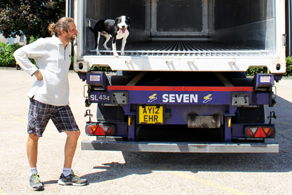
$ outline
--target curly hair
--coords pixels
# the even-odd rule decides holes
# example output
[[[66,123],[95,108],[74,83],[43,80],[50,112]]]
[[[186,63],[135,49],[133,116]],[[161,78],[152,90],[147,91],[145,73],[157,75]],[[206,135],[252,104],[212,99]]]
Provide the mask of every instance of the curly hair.
[[[51,35],[53,35],[57,36],[57,37],[61,35],[61,30],[68,32],[69,26],[70,23],[74,22],[74,19],[72,18],[67,17],[63,17],[59,19],[56,24],[54,23],[49,24],[48,29],[51,33]]]

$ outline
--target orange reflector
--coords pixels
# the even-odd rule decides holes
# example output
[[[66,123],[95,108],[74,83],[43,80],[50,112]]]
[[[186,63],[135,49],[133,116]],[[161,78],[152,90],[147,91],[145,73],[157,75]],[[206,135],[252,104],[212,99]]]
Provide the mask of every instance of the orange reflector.
[[[264,132],[267,134],[268,134],[268,133],[270,129],[271,128],[267,128],[263,127]]]
[[[93,131],[93,133],[96,131],[97,127],[96,125],[92,126],[91,127]]]
[[[132,125],[131,124],[131,116],[128,116],[128,126]]]
[[[231,127],[231,118],[229,118],[228,121],[228,127]]]
[[[87,134],[93,135],[96,130],[97,126],[95,125],[90,125],[86,127]]]

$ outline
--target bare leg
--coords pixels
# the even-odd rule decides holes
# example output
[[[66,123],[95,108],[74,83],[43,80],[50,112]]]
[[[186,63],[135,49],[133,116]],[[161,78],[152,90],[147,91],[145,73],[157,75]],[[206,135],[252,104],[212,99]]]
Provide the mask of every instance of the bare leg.
[[[76,150],[77,142],[80,135],[80,131],[65,131],[67,135],[67,138],[65,146],[65,157],[64,168],[71,168],[73,160],[74,155]]]
[[[32,133],[31,135],[30,133],[27,141],[27,155],[29,163],[29,166],[32,168],[37,166],[37,162],[38,148],[38,143],[39,137],[36,135]]]
[[[88,184],[87,179],[81,179],[80,177],[76,176],[72,170],[72,165],[73,159],[76,149],[78,139],[80,135],[80,131],[65,131],[67,135],[67,138],[65,146],[65,159],[63,173],[60,178],[58,182],[58,184],[63,185],[75,185],[79,186],[86,185]],[[69,169],[69,172],[71,168],[71,173],[69,176],[65,176],[64,174],[65,168]]]

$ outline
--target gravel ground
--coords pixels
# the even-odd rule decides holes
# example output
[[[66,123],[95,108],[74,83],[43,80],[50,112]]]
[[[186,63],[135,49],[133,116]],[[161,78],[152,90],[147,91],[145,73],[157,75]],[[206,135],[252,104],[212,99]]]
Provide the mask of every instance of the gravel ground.
[[[56,183],[62,171],[63,161],[63,150],[66,137],[64,133],[59,134],[50,121],[43,137],[39,142],[38,168],[41,179],[45,185],[45,191],[35,192],[30,189],[28,185],[29,170],[26,154],[26,144],[27,136],[26,129],[29,100],[26,95],[35,79],[23,71],[18,71],[14,69],[0,69],[1,86],[0,95],[0,158],[0,195],[39,194],[111,194],[190,194],[217,194],[252,194],[259,195],[292,194],[292,141],[292,123],[291,119],[292,107],[292,79],[284,79],[277,84],[277,105],[273,108],[266,108],[267,115],[270,110],[275,110],[278,119],[273,121],[276,125],[277,131],[276,140],[280,145],[280,152],[276,154],[177,154],[141,153],[98,151],[82,151],[80,145],[81,141],[88,138],[84,132],[85,121],[84,114],[86,109],[84,105],[83,90],[84,83],[80,80],[75,72],[70,72],[69,77],[70,81],[70,104],[82,133],[79,140],[73,164],[74,172],[90,181],[90,185],[81,187],[65,186],[60,186]],[[91,105],[92,113],[95,113],[95,107]]]

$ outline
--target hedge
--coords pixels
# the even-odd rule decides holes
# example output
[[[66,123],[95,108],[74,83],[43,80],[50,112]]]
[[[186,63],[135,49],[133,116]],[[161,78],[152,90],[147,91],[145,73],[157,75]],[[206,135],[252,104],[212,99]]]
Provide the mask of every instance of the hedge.
[[[292,56],[288,56],[287,58],[286,56],[286,71],[285,76],[291,76],[292,74]]]
[[[0,42],[0,66],[10,66],[14,67],[16,66],[16,62],[13,56],[14,51],[22,46],[18,45],[20,44],[15,44],[11,45],[7,43]],[[265,67],[250,67],[246,72],[247,75],[251,76],[255,74],[256,73],[265,73],[267,72],[267,68]],[[286,59],[286,72],[284,76],[292,76],[292,56],[288,56]],[[102,71],[110,71],[112,70],[108,67],[92,67],[91,71],[92,70],[97,71],[95,70]],[[71,65],[73,64],[74,58],[72,57],[71,61]],[[32,41],[30,42],[32,42],[36,39],[31,38]],[[34,63],[35,63],[34,60],[30,60]]]
[[[0,66],[15,66],[16,62],[13,56],[13,52],[17,49],[21,47],[20,45],[16,44],[11,45],[7,43],[7,44],[0,42]]]

